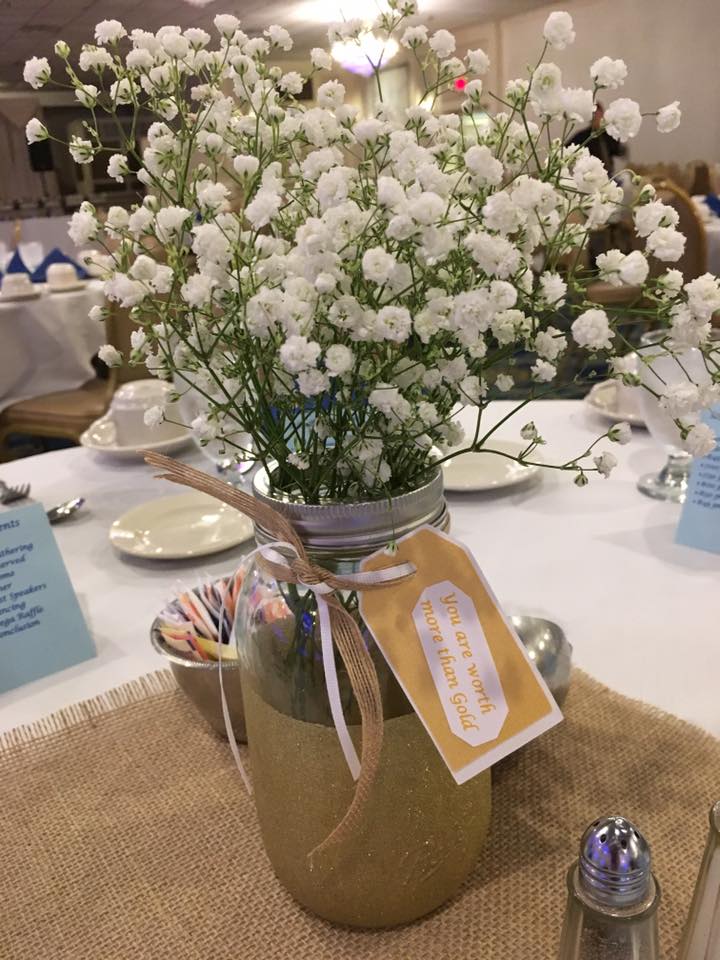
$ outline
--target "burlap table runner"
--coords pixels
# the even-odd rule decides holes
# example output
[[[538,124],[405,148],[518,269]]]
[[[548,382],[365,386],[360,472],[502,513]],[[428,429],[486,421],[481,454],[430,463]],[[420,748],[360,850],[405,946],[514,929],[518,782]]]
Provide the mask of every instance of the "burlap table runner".
[[[618,811],[634,819],[650,839],[663,892],[660,922],[664,958],[675,956],[705,838],[708,808],[720,795],[720,742],[678,719],[622,697],[575,670],[564,722],[495,769],[491,839],[476,872],[453,902],[425,920],[397,930],[368,932],[336,928],[300,910],[275,880],[259,839],[252,802],[245,794],[226,745],[209,732],[167,674],[156,674],[56,716],[29,730],[12,732],[0,743],[0,958],[7,960],[365,960],[372,958],[452,960],[551,960],[555,957],[565,900],[565,871],[574,857],[580,832],[595,815]]]

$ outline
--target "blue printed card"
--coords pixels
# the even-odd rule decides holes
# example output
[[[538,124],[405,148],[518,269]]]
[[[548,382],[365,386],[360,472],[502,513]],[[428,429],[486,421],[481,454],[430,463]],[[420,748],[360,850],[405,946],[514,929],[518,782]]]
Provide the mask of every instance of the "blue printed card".
[[[95,656],[95,650],[70,580],[43,507],[38,504],[0,512],[0,693],[36,679],[59,671]]]
[[[693,463],[687,494],[676,533],[676,543],[720,554],[720,407],[704,414],[703,420],[715,431],[719,444],[711,454]]]

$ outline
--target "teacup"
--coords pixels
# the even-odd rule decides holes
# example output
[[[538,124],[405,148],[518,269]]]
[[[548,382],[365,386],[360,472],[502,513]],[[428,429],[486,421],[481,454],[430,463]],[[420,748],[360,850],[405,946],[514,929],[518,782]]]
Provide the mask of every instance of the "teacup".
[[[619,380],[616,383],[616,406],[619,413],[631,414],[635,416],[639,416],[639,396],[642,392],[642,388],[635,386],[630,386]]]
[[[69,287],[73,287],[77,285],[78,281],[78,274],[76,269],[71,263],[55,263],[48,266],[46,273],[47,282],[50,289],[59,291]]]
[[[112,270],[112,258],[98,250],[90,248],[84,248],[78,255],[79,262],[81,263],[90,277],[97,278],[102,278]]]
[[[164,406],[167,418],[178,421],[180,417],[176,403],[168,403],[168,398],[173,389],[170,384],[155,380],[139,380],[122,385],[116,390],[110,405],[109,416],[115,425],[116,445],[121,446],[142,446],[143,444],[172,439],[184,430],[176,424],[165,421],[155,428],[147,426],[144,419],[146,411],[155,406]]]
[[[640,394],[643,392],[641,388],[623,383],[622,380],[616,380],[616,409],[619,415],[625,414],[630,415],[639,416]],[[633,368],[633,372],[639,372],[641,364],[640,360],[636,352],[632,352],[627,354],[625,359],[631,359],[634,361]]]
[[[2,293],[3,297],[9,298],[21,296],[26,296],[34,292],[32,283],[30,277],[27,273],[9,273],[4,276],[2,280]]]

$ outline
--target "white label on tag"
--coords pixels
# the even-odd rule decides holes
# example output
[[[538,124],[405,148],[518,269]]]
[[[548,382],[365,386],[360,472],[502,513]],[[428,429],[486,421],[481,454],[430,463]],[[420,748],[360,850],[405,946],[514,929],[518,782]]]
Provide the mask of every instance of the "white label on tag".
[[[453,733],[472,746],[478,746],[497,739],[508,714],[508,708],[498,673],[473,602],[470,597],[448,580],[425,588],[413,612],[413,620],[448,722]]]

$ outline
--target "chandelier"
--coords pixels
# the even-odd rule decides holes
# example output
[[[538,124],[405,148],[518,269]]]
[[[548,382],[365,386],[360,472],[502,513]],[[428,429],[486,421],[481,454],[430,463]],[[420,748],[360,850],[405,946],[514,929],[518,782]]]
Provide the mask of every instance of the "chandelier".
[[[344,40],[335,42],[331,49],[331,55],[343,68],[351,72],[365,76],[369,76],[376,68],[389,62],[398,52],[399,48],[397,43],[393,38],[385,39],[377,36],[368,30],[358,36],[357,40]]]

